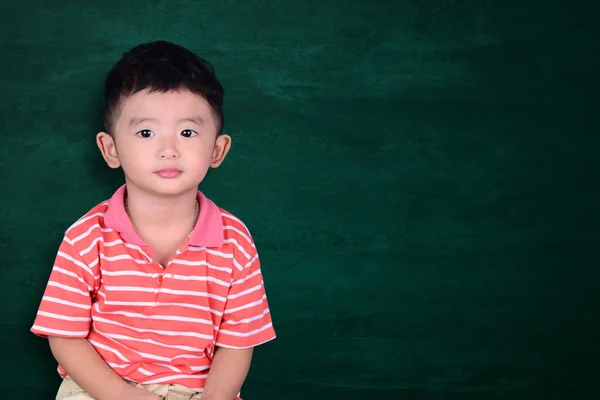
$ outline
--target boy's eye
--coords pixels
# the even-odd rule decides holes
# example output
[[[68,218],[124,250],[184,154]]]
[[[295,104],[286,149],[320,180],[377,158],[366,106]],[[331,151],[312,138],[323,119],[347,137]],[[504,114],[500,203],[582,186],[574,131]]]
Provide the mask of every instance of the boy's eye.
[[[181,135],[185,137],[191,137],[197,135],[197,132],[194,131],[190,129],[186,129],[181,132]]]
[[[141,137],[146,138],[153,136],[154,134],[155,133],[150,130],[145,129],[138,132],[137,131],[137,135]]]

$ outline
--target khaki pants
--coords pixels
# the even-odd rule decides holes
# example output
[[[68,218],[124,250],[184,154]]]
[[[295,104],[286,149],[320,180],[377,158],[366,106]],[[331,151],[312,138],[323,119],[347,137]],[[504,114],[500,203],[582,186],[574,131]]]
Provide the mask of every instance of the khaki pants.
[[[201,399],[200,394],[181,385],[165,384],[136,384],[137,387],[143,388],[159,395],[162,399],[169,400],[182,400]],[[76,384],[71,378],[67,376],[60,385],[56,398],[56,400],[95,400]]]

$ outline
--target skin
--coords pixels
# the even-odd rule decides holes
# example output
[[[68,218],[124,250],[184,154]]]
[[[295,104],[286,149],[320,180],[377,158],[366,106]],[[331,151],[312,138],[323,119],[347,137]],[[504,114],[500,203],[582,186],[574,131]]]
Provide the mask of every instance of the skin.
[[[135,230],[153,251],[152,257],[165,266],[177,248],[183,243],[190,232],[195,207],[197,187],[207,174],[209,168],[216,168],[221,165],[231,146],[231,138],[225,134],[217,135],[217,125],[209,104],[205,99],[188,91],[183,90],[164,93],[141,91],[125,99],[114,124],[114,133],[99,132],[96,138],[97,145],[108,166],[112,168],[122,168],[125,177],[130,215]],[[53,355],[75,382],[96,400],[159,400],[156,394],[127,384],[105,363],[87,340],[55,337],[50,337],[49,342]],[[202,397],[203,400],[234,400],[247,376],[252,356],[253,349],[239,349],[217,348]]]

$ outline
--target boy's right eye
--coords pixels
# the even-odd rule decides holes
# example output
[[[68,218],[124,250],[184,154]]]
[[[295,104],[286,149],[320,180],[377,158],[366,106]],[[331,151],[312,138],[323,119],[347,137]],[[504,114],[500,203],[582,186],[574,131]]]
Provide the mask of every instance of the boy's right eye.
[[[154,135],[154,134],[155,133],[150,130],[145,129],[137,132],[137,135],[143,138],[148,138]]]

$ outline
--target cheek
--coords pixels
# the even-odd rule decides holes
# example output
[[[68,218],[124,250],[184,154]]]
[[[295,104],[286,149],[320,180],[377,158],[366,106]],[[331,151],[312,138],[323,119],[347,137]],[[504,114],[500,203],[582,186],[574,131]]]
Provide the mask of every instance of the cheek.
[[[185,158],[191,160],[195,164],[201,164],[210,163],[213,156],[213,148],[212,144],[208,143],[200,143],[190,146],[185,146],[184,148],[185,154],[182,154]]]
[[[148,157],[144,155],[146,154],[142,149],[138,149],[126,148],[119,152],[119,158],[123,167],[132,170],[136,170],[142,168],[147,162]]]

